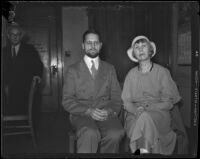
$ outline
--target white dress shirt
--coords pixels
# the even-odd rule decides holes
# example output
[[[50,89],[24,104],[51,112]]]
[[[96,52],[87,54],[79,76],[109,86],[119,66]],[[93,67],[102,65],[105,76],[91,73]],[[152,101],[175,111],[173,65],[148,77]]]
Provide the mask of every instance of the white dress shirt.
[[[14,47],[16,55],[17,56],[19,50],[20,44],[17,45],[13,46],[12,45],[12,50]],[[12,55],[13,57],[13,52]]]
[[[86,55],[84,56],[84,60],[91,74],[92,74],[91,68],[92,66],[92,61],[94,61],[95,68],[98,70],[99,64],[99,57],[98,56],[95,58],[91,58]]]

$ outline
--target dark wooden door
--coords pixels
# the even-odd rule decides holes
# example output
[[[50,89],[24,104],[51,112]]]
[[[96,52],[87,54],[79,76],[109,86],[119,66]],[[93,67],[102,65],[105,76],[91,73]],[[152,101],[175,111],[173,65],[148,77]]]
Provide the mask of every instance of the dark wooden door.
[[[23,28],[25,32],[24,40],[29,43],[33,44],[38,51],[40,55],[42,61],[44,65],[44,70],[42,82],[42,96],[41,111],[45,112],[60,111],[61,109],[61,82],[62,84],[61,71],[62,67],[61,66],[60,49],[59,34],[57,33],[58,29],[57,26],[59,26],[58,21],[57,15],[59,15],[55,7],[40,5],[23,5],[23,2],[21,6],[20,3],[17,7],[16,16],[16,20]]]

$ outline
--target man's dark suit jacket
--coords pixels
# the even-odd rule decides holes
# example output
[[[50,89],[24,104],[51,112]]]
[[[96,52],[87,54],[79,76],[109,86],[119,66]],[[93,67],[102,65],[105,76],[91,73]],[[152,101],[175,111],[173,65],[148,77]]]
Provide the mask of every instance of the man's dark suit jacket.
[[[117,114],[118,114],[121,108],[122,103],[121,100],[121,89],[119,83],[117,79],[116,72],[113,66],[101,60],[100,61],[99,66],[98,73],[95,79],[93,79],[86,64],[83,59],[81,61],[70,66],[65,73],[64,85],[63,90],[63,100],[62,102],[64,109],[74,116],[75,115],[84,115],[85,111],[89,108],[91,107],[98,108],[110,108]]]
[[[38,76],[42,77],[43,65],[41,61],[38,53],[34,47],[32,45],[28,44],[21,43],[19,50],[16,57],[14,59],[12,56],[11,45],[6,46],[3,50],[3,87],[8,86],[9,88],[9,97],[6,103],[4,100],[4,104],[3,111],[6,114],[17,114],[26,113],[27,111],[27,104],[28,94],[33,76]]]

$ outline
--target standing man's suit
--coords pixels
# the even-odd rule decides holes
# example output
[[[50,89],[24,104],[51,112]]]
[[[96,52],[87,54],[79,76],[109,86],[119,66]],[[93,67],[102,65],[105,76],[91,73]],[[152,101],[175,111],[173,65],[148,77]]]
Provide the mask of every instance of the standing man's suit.
[[[72,125],[75,127],[78,136],[77,149],[78,153],[82,153],[85,152],[89,153],[93,153],[97,152],[98,144],[100,141],[100,153],[116,153],[119,151],[119,147],[120,141],[124,134],[124,131],[119,120],[117,116],[121,108],[121,91],[120,86],[117,79],[115,70],[113,66],[99,59],[99,66],[97,74],[95,80],[92,76],[84,60],[82,60],[75,64],[71,65],[65,74],[64,84],[63,91],[63,103],[64,109],[68,111],[71,115],[70,116]],[[113,113],[107,120],[103,121],[98,121],[91,118],[91,117],[84,114],[90,107],[97,108],[111,109]]]
[[[28,109],[28,96],[33,76],[42,76],[43,66],[38,53],[34,47],[32,45],[28,44],[21,43],[16,57],[13,57],[11,45],[6,46],[3,50],[3,87],[4,87],[8,86],[9,90],[8,98],[4,98],[4,105],[3,110],[4,114],[23,114],[27,113]],[[7,102],[5,102],[5,99],[7,99]]]

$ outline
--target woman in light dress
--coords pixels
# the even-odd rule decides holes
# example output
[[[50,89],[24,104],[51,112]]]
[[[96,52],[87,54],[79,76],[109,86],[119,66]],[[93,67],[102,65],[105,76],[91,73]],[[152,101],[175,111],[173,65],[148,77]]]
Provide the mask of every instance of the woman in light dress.
[[[125,122],[125,128],[127,135],[130,139],[130,148],[133,153],[139,148],[142,152],[164,154],[168,155],[173,153],[175,147],[176,141],[176,133],[172,130],[171,126],[171,122],[170,111],[173,107],[181,98],[176,85],[172,78],[168,69],[158,64],[154,63],[151,59],[156,53],[156,47],[154,42],[150,41],[147,37],[143,36],[138,36],[133,39],[131,47],[129,48],[127,52],[130,59],[135,62],[138,62],[138,66],[131,69],[126,76],[122,94],[122,99],[124,104],[124,108],[127,112]]]

